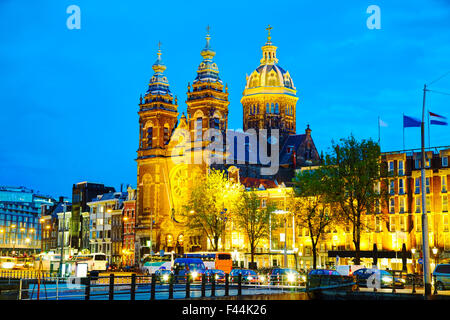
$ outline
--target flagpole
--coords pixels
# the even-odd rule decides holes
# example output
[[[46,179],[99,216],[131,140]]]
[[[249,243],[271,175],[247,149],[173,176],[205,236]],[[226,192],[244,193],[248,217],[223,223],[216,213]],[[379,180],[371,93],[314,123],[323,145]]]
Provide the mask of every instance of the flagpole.
[[[423,262],[424,284],[424,295],[427,299],[431,294],[430,268],[430,264],[429,255],[430,255],[429,248],[428,223],[426,207],[426,201],[425,184],[426,184],[425,171],[426,162],[425,153],[425,101],[427,88],[425,83],[423,91],[423,108],[422,112],[421,135],[421,154],[422,158],[421,165],[421,178],[422,186],[421,184],[422,200],[422,244]]]
[[[378,115],[378,143],[380,147],[380,151],[381,150],[380,141],[380,118]]]
[[[404,131],[405,127],[403,122],[403,150],[405,150],[405,129]],[[403,119],[402,119],[404,123],[404,112],[403,114]]]
[[[430,131],[430,116],[429,111],[427,108],[428,124],[428,138],[429,148],[431,148]]]

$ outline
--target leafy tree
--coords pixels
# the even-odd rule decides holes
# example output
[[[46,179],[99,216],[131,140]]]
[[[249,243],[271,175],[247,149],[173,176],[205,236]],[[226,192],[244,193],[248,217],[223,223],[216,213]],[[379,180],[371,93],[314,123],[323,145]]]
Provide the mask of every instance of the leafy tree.
[[[224,171],[211,169],[206,176],[202,177],[196,181],[193,187],[187,203],[184,207],[184,214],[186,218],[187,228],[191,234],[203,234],[207,236],[211,244],[213,251],[218,251],[219,239],[223,238],[226,226],[230,219],[230,215],[234,210],[236,202],[241,191],[241,186],[228,180]]]
[[[270,228],[269,222],[275,209],[273,205],[269,204],[264,208],[260,208],[260,199],[256,193],[253,190],[248,192],[243,192],[241,198],[236,207],[236,211],[234,217],[237,226],[244,231],[248,238],[251,256],[251,261],[253,264],[255,250],[261,240],[269,236]]]
[[[352,237],[355,248],[355,264],[360,264],[360,253],[361,231],[365,228],[363,219],[363,214],[372,212],[375,205],[385,199],[384,188],[377,190],[376,186],[381,183],[382,177],[380,173],[380,146],[370,139],[368,140],[357,141],[352,135],[348,138],[341,139],[341,146],[332,142],[332,153],[326,157],[325,168],[327,174],[328,202],[337,204],[339,213],[344,223],[349,224],[352,228]]]
[[[322,167],[310,170],[299,171],[293,181],[295,194],[291,198],[289,202],[290,211],[295,215],[297,224],[298,225],[309,230],[309,234],[312,246],[313,262],[313,268],[316,269],[317,265],[317,247],[326,230],[333,224],[335,224],[337,219],[335,210],[331,210],[331,205],[328,201],[328,188],[326,183],[327,177],[327,171]]]

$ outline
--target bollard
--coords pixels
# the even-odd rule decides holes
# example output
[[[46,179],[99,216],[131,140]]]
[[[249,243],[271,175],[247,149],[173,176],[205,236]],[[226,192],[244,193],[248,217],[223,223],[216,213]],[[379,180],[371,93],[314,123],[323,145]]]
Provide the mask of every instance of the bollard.
[[[91,280],[90,275],[87,277],[87,281],[85,289],[85,300],[90,300],[90,292]]]
[[[205,293],[206,289],[205,291],[206,281],[206,276],[204,273],[202,276],[201,291],[201,297],[205,297]]]
[[[229,274],[227,274],[229,273],[225,274],[225,296],[229,296]]]
[[[130,296],[130,300],[135,300],[136,284],[136,275],[134,272],[131,276],[131,283]]]
[[[114,300],[114,274],[110,274],[109,285],[109,300]]]
[[[169,279],[169,299],[173,299],[173,279],[174,275],[172,274],[170,274]]]
[[[151,276],[151,294],[150,298],[151,300],[155,300],[156,279],[156,275],[153,273]]]
[[[186,276],[186,298],[190,298],[190,276],[188,273]]]
[[[215,289],[216,285],[215,278],[215,274],[212,275],[211,284],[211,297],[215,297]]]
[[[242,274],[239,274],[238,277],[238,296],[241,296],[242,294]]]

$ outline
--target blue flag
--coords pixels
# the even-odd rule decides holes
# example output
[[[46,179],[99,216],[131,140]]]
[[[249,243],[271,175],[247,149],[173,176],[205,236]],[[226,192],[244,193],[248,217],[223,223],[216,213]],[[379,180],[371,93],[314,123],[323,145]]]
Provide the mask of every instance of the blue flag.
[[[421,127],[421,121],[419,119],[403,115],[403,127]]]

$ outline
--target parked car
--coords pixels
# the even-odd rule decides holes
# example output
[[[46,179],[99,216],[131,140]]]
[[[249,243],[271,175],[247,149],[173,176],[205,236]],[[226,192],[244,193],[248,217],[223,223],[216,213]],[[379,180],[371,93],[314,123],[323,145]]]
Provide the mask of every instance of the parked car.
[[[205,266],[203,262],[200,258],[177,258],[174,262],[173,271],[175,278],[175,282],[180,282],[186,281],[187,276],[190,275],[191,282],[197,281],[201,281],[202,276],[206,270]]]
[[[438,264],[433,272],[433,275],[435,283],[436,289],[440,291],[445,290],[450,288],[450,264]]]
[[[281,285],[299,285],[304,282],[306,282],[306,277],[302,277],[299,272],[293,269],[285,268],[274,268],[269,275],[270,280],[270,284]]]
[[[392,288],[393,286],[396,288],[404,288],[406,281],[405,279],[398,278],[393,276],[392,274],[385,270],[382,270],[370,268],[363,268],[355,271],[353,274],[356,278],[357,284],[360,286],[367,287],[368,279],[377,272],[379,272],[379,280],[381,288]]]
[[[243,275],[242,276],[242,283],[249,284],[256,284],[260,283],[259,277],[257,273],[253,270],[247,269],[232,269],[230,273],[230,282],[233,283],[237,283],[238,281],[239,274]]]
[[[159,269],[155,271],[156,280],[160,282],[161,283],[168,283],[170,276],[171,275],[173,274],[171,270],[163,269]]]
[[[206,271],[205,269],[206,281],[208,282],[212,282],[212,278],[214,277],[216,283],[224,283],[225,281],[225,273],[223,270],[215,269],[207,269]]]

